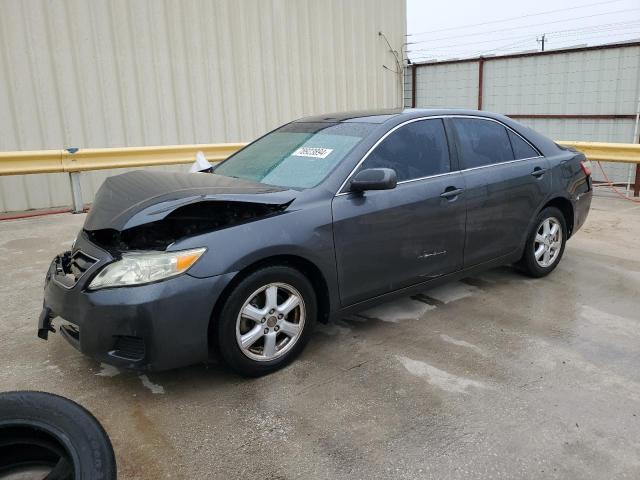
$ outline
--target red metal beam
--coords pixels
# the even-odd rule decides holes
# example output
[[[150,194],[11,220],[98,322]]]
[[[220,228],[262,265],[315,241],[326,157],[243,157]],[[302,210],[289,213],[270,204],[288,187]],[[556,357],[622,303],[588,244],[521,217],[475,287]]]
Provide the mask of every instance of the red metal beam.
[[[0,221],[9,220],[28,218],[40,216],[57,214],[66,213],[71,213],[72,209],[66,208],[64,209],[56,209],[46,210],[30,211],[14,213],[0,214]]]
[[[414,64],[412,65],[411,74],[412,95],[411,102],[411,106],[412,108],[416,108],[416,76],[417,78],[416,69],[416,65]]]
[[[516,119],[520,118],[523,119],[583,119],[606,120],[631,119],[635,119],[635,115],[619,114],[507,114],[508,117]]]
[[[640,164],[636,165],[636,171],[634,189],[634,196],[637,197],[640,195]]]
[[[484,60],[483,56],[478,59],[478,93],[477,106],[477,110],[482,110],[483,98],[483,78]]]

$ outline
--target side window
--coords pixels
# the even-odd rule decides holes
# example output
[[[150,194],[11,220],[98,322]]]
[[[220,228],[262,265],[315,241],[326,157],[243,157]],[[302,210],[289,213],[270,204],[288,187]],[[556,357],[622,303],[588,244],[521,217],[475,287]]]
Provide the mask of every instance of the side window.
[[[470,118],[455,118],[453,120],[459,139],[462,168],[472,168],[497,163],[514,160],[514,157],[506,127],[494,121]]]
[[[390,168],[396,171],[398,181],[405,181],[442,173],[450,172],[450,160],[447,140],[443,123],[441,119],[431,119],[412,122],[395,130],[378,145],[364,161],[359,170],[370,168]]]
[[[508,133],[515,156],[515,159],[523,159],[537,157],[539,156],[539,153],[530,145],[517,134],[510,130],[508,130]]]

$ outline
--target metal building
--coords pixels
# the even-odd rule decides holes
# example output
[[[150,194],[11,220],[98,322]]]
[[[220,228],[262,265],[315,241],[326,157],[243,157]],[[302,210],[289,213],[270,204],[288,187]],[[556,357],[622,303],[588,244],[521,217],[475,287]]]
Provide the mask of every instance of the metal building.
[[[496,56],[413,64],[405,77],[405,105],[421,107],[456,107],[488,110],[503,113],[557,140],[635,143],[639,140],[633,136],[640,91],[640,42]],[[636,172],[629,164],[606,164],[605,170],[613,182],[627,183],[631,171],[633,184]],[[598,169],[594,172],[597,179],[601,179]]]
[[[401,74],[394,74],[395,58],[385,40],[399,52],[406,38],[406,0],[198,0],[174,1],[146,0],[0,0],[0,151],[232,142],[248,141],[285,122],[301,116],[343,110],[397,106],[401,104]],[[0,177],[0,211],[14,211],[71,204],[69,182],[65,174]],[[82,191],[88,202],[103,179],[115,171],[100,171],[83,175]]]

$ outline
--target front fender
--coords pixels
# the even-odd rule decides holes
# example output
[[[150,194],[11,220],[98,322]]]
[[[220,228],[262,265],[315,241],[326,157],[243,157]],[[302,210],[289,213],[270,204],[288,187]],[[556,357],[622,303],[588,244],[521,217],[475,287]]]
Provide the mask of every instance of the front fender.
[[[207,251],[203,256],[189,271],[189,275],[202,278],[234,272],[239,272],[256,263],[277,256],[286,255],[299,257],[315,265],[326,281],[333,305],[338,296],[336,266],[331,212],[327,202],[319,201],[300,209],[289,209],[280,214],[181,240],[172,246],[172,250],[206,247]]]

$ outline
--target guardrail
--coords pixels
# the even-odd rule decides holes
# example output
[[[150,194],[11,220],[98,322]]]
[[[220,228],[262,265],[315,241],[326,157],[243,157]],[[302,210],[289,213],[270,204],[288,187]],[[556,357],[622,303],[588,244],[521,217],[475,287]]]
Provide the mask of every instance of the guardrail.
[[[587,158],[591,161],[598,161],[613,162],[635,164],[635,179],[633,179],[632,169],[630,164],[627,182],[627,189],[633,188],[633,196],[638,197],[640,193],[640,144],[607,143],[603,142],[586,142],[564,141],[558,141],[557,143],[565,146],[572,147],[584,153]],[[617,194],[621,195],[614,186],[612,188]],[[602,172],[607,180],[605,172]]]
[[[78,149],[6,152],[0,152],[0,175],[13,175],[43,173],[64,173],[108,169],[142,167],[190,163],[194,161],[196,152],[202,151],[210,162],[219,162],[246,145],[245,143],[227,143],[225,144],[207,144],[114,148],[92,149]],[[585,153],[588,159],[595,161],[620,162],[640,164],[640,144],[562,141],[557,141],[561,145],[573,147]]]
[[[205,144],[91,149],[77,149],[5,152],[0,152],[0,175],[15,175],[45,173],[69,173],[74,211],[82,211],[84,207],[80,188],[79,173],[85,171],[180,164],[187,164],[194,161],[196,152],[202,151],[210,162],[214,163],[223,160],[244,146],[246,143],[228,143],[224,144]],[[589,160],[599,161],[633,163],[637,165],[635,186],[636,196],[640,185],[640,144],[558,141],[561,145],[573,147],[585,153]]]
[[[0,175],[12,175],[46,173],[69,173],[69,178],[74,212],[81,212],[85,208],[80,183],[80,172],[107,169],[144,167],[193,163],[197,151],[202,151],[207,159],[213,163],[222,161],[245,145],[244,143],[228,143],[224,144],[206,144],[91,149],[70,148],[63,150],[0,152]]]
[[[584,153],[589,160],[596,161],[631,163],[640,164],[640,144],[607,143],[601,142],[586,142],[564,141],[559,141],[556,143],[569,147],[573,147]]]
[[[78,172],[95,170],[140,167],[192,163],[195,159],[196,152],[201,151],[210,162],[220,162],[247,144],[241,143],[227,143],[225,144],[206,144],[118,148],[84,149],[71,148],[64,150],[27,151],[9,152],[0,152],[0,175],[15,175],[22,174]]]

